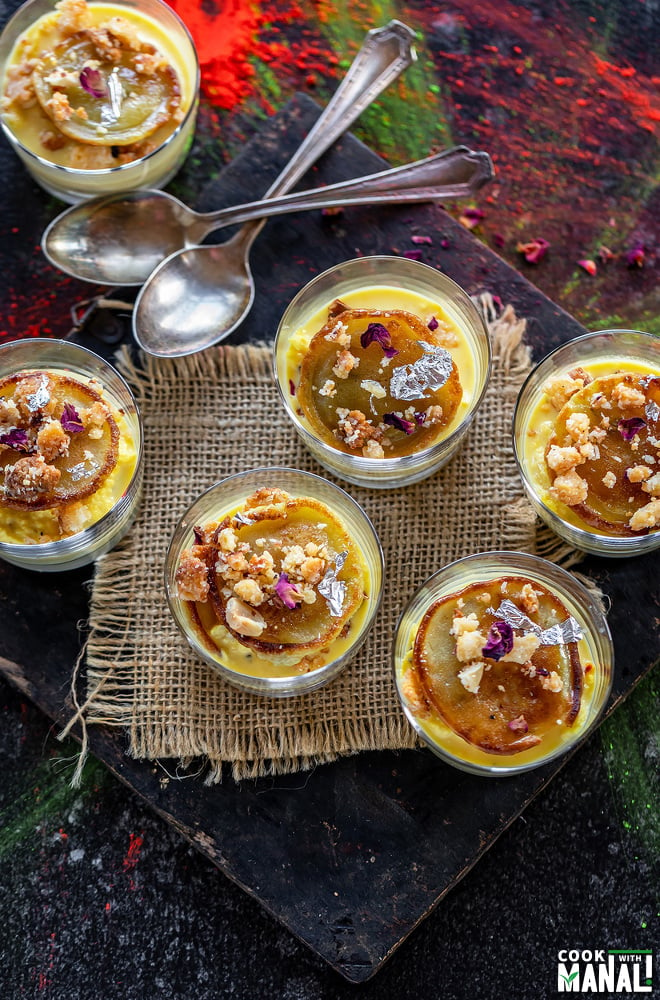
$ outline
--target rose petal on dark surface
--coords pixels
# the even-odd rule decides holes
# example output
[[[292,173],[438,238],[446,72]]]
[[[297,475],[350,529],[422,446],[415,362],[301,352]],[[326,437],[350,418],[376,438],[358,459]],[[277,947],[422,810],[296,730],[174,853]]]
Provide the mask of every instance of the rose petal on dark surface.
[[[482,649],[482,655],[489,658],[497,661],[512,650],[514,637],[512,627],[506,622],[502,620],[498,620],[491,625],[486,643]]]
[[[275,592],[287,608],[294,609],[298,607],[302,602],[297,587],[289,582],[287,573],[281,573],[275,587]]]
[[[432,239],[430,236],[418,235],[414,235],[410,238],[412,243],[418,245],[432,245]]]
[[[628,418],[622,418],[617,425],[618,430],[624,440],[630,441],[639,433],[642,428],[646,426],[646,422],[643,418],[637,417],[632,417]]]
[[[11,448],[16,451],[27,452],[31,451],[31,446],[27,432],[23,429],[19,429],[15,428],[1,435],[0,436],[0,443]]]
[[[63,428],[68,434],[84,432],[84,427],[79,414],[75,407],[69,403],[65,403],[60,421]]]
[[[81,86],[85,91],[93,97],[99,99],[106,97],[108,93],[107,86],[100,71],[91,67],[85,67],[80,73],[79,78]]]
[[[421,261],[423,258],[423,253],[419,250],[411,250],[413,251],[408,251],[403,254],[403,257],[415,261]]]
[[[407,435],[412,434],[415,428],[415,424],[412,422],[400,417],[394,413],[385,413],[382,419],[384,423],[397,429],[402,431]]]
[[[626,254],[626,263],[629,268],[639,267],[643,267],[645,262],[645,248],[644,244],[637,242]]]
[[[523,254],[527,262],[534,264],[539,262],[545,255],[550,247],[550,243],[544,239],[540,237],[526,243],[517,243],[517,251]]]

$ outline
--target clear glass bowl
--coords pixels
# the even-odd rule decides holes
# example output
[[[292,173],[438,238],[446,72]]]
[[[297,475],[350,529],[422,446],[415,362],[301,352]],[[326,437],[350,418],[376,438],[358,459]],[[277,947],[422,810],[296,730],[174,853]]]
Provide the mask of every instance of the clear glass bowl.
[[[107,3],[90,5],[109,9],[109,15],[131,13],[145,23],[155,23],[165,52],[177,70],[182,91],[183,119],[158,148],[133,161],[102,169],[81,169],[64,166],[49,160],[47,153],[30,148],[14,131],[7,115],[2,115],[2,128],[10,144],[38,184],[55,197],[70,203],[97,196],[119,193],[145,187],[154,188],[164,187],[180,168],[192,143],[197,112],[199,85],[199,64],[193,41],[185,25],[174,11],[161,0],[111,0]],[[0,38],[0,71],[3,81],[0,89],[4,92],[4,76],[16,44],[25,31],[43,16],[53,12],[58,0],[28,0],[16,12],[5,26]]]
[[[239,473],[217,483],[201,495],[185,513],[175,530],[167,553],[165,573],[168,602],[175,622],[195,653],[235,686],[256,694],[277,697],[298,695],[318,689],[337,677],[363,644],[373,623],[382,597],[384,565],[379,539],[366,513],[345,491],[316,475],[282,467],[265,467]],[[363,560],[368,592],[362,605],[353,613],[348,640],[341,637],[330,645],[327,663],[306,673],[296,672],[295,667],[265,663],[251,663],[244,657],[240,662],[237,654],[245,651],[245,647],[221,651],[193,621],[188,603],[178,596],[176,573],[183,551],[193,544],[195,526],[217,521],[242,507],[247,497],[262,487],[275,487],[293,497],[316,499],[332,511],[348,532]]]
[[[42,543],[21,543],[0,541],[0,558],[12,564],[37,571],[54,572],[76,568],[89,564],[116,545],[129,528],[135,517],[141,496],[143,476],[143,434],[141,416],[130,388],[116,370],[103,359],[85,348],[65,341],[38,338],[15,341],[0,346],[0,379],[19,372],[48,371],[66,374],[83,383],[94,380],[103,386],[103,399],[122,417],[120,455],[116,469],[108,478],[107,483],[111,484],[114,474],[122,478],[116,479],[118,495],[109,509],[82,531],[58,540]],[[26,516],[38,517],[42,512],[26,512]],[[0,520],[5,513],[0,501]]]
[[[472,774],[494,777],[514,775],[547,764],[568,752],[595,727],[608,701],[613,679],[613,646],[607,622],[597,601],[579,581],[556,565],[526,553],[500,551],[477,554],[451,563],[429,578],[419,589],[401,615],[397,628],[394,647],[395,682],[404,712],[420,738],[441,760]],[[589,661],[593,666],[585,675],[581,706],[574,725],[558,727],[558,737],[533,748],[510,754],[488,753],[472,745],[460,736],[437,714],[425,719],[417,716],[402,691],[402,682],[409,667],[411,653],[420,623],[426,612],[436,601],[454,594],[475,583],[486,583],[504,576],[517,576],[542,585],[558,597],[582,628],[583,636],[579,643],[581,662]]]
[[[640,331],[611,330],[594,332],[565,343],[545,357],[531,372],[520,391],[513,417],[513,441],[516,460],[525,490],[537,514],[559,536],[575,548],[599,556],[624,557],[648,552],[660,546],[660,528],[643,535],[623,536],[606,533],[587,524],[569,507],[553,499],[549,493],[550,481],[543,457],[547,440],[551,430],[548,424],[538,432],[537,427],[544,422],[538,417],[545,400],[544,387],[550,377],[564,374],[579,366],[592,376],[618,369],[660,375],[660,338]]]
[[[446,464],[456,453],[481,403],[490,372],[491,347],[485,323],[466,292],[450,279],[435,269],[419,262],[400,257],[379,256],[359,258],[340,264],[317,276],[297,294],[284,313],[275,338],[274,355],[275,376],[284,409],[305,445],[321,465],[345,481],[370,488],[392,488],[425,479]],[[323,313],[334,299],[340,298],[353,308],[362,307],[365,291],[373,296],[370,306],[377,309],[434,310],[445,314],[462,335],[465,366],[458,361],[464,392],[463,400],[444,438],[416,453],[388,458],[370,458],[344,452],[320,439],[301,412],[291,391],[291,383],[301,343],[308,342],[324,323]]]

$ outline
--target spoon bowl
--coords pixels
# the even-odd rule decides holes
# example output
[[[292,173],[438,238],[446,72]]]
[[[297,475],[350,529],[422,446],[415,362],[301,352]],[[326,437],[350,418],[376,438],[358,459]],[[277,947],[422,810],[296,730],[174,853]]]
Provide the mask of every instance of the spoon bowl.
[[[140,311],[140,319],[133,327],[138,344],[149,353],[161,357],[175,357],[198,352],[229,335],[240,323],[252,306],[255,293],[254,281],[248,265],[250,243],[240,231],[235,237],[225,243],[203,248],[205,252],[201,255],[199,246],[180,251],[161,263],[154,272],[154,278],[160,274],[162,278],[146,283],[134,308]]]

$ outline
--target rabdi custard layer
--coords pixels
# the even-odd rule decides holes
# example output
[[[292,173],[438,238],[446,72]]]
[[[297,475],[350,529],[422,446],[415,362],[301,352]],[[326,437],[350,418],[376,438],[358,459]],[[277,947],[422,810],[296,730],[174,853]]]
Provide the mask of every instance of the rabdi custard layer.
[[[137,160],[158,148],[177,129],[191,105],[194,71],[186,66],[166,32],[154,20],[138,11],[110,4],[88,4],[83,0],[61,0],[51,14],[44,15],[21,36],[12,52],[3,83],[2,116],[14,135],[27,149],[56,164],[70,168],[87,170],[106,169]]]
[[[655,531],[660,525],[660,373],[638,364],[611,360],[573,368],[549,378],[543,387],[539,402],[531,414],[525,434],[524,452],[527,472],[543,502],[565,520],[585,530],[612,536],[635,536]]]
[[[378,288],[349,293],[329,304],[292,337],[287,357],[290,393],[295,397],[295,411],[303,425],[324,443],[340,451],[372,459],[393,458],[417,453],[446,438],[460,423],[473,396],[475,379],[474,362],[464,334],[438,305],[413,292],[398,289]]]
[[[248,497],[240,507],[219,520],[194,527],[194,544],[182,552],[176,572],[177,597],[187,606],[189,626],[205,648],[232,670],[261,677],[284,677],[316,670],[346,653],[359,634],[368,603],[368,572],[358,547],[340,519],[328,506],[312,497],[292,497],[280,489],[262,487]]]
[[[124,415],[96,379],[82,380],[74,374],[44,370],[18,373],[0,380],[0,541],[11,544],[27,545],[54,542],[75,535],[98,521],[111,510],[127,489],[136,467],[137,451],[133,434]]]

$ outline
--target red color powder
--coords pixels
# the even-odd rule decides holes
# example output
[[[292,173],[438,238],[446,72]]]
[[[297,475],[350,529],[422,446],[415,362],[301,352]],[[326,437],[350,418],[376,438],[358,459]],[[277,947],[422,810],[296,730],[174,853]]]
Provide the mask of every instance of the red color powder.
[[[133,869],[137,865],[144,837],[131,833],[128,851],[123,861],[123,871],[127,872]]]
[[[170,0],[170,4],[180,16],[190,31],[197,49],[202,73],[202,89],[211,102],[229,111],[249,95],[254,72],[248,57],[253,48],[261,19],[255,5],[249,0],[215,0],[202,6],[190,0]]]

